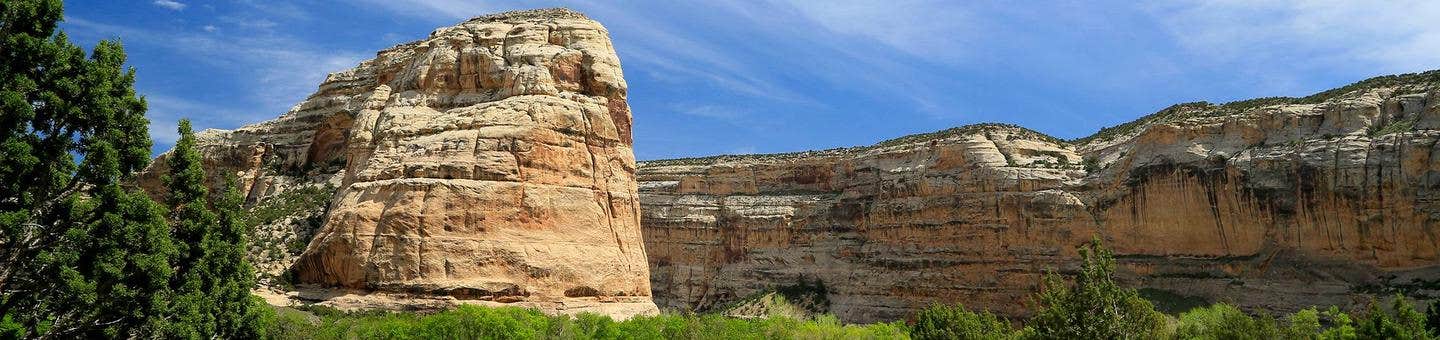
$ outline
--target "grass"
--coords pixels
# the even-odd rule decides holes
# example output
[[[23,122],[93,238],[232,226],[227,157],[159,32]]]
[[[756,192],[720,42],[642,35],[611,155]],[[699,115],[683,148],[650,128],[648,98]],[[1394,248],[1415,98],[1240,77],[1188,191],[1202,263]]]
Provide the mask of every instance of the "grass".
[[[454,309],[432,314],[400,312],[371,312],[347,313],[321,307],[309,307],[303,312],[285,308],[279,308],[269,336],[276,339],[780,339],[793,338],[820,339],[906,339],[908,329],[901,323],[882,323],[862,325],[845,325],[832,316],[822,316],[811,319],[800,319],[787,317],[733,318],[716,315],[696,315],[664,314],[656,316],[639,316],[623,321],[616,321],[606,316],[587,314],[550,316],[533,309],[502,307],[461,306]]]

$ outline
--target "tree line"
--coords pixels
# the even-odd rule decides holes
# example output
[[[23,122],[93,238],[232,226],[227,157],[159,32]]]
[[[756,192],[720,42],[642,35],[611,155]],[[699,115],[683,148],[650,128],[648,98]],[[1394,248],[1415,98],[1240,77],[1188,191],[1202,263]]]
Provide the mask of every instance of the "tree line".
[[[151,149],[145,100],[134,92],[135,70],[124,66],[126,55],[119,41],[101,40],[87,53],[57,28],[64,12],[60,0],[7,0],[0,3],[0,133],[0,317],[0,338],[254,338],[262,331],[268,310],[249,293],[254,285],[254,271],[244,257],[248,232],[242,223],[241,198],[232,181],[219,193],[210,192],[188,120],[180,122],[180,138],[167,160],[170,172],[163,181],[167,190],[161,203],[128,184],[149,162]]]

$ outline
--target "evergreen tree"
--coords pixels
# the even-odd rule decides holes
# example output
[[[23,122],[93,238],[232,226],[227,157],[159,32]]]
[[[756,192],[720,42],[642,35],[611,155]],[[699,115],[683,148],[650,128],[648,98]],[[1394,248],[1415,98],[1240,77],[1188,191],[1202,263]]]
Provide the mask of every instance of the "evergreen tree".
[[[1432,299],[1429,304],[1426,314],[1426,328],[1434,335],[1440,336],[1440,299]]]
[[[1008,322],[988,312],[978,313],[967,310],[962,306],[933,305],[918,312],[915,317],[915,323],[910,330],[911,339],[1002,339],[1011,337],[1012,330]]]
[[[176,294],[171,314],[176,321],[169,330],[170,336],[188,338],[215,337],[228,338],[257,336],[260,331],[255,324],[260,317],[254,314],[261,311],[252,309],[256,304],[249,293],[255,284],[253,269],[245,258],[246,240],[249,230],[244,224],[240,209],[242,199],[232,179],[227,178],[226,189],[223,194],[211,197],[191,125],[188,120],[180,120],[179,127],[180,138],[168,157],[169,173],[165,178],[168,191],[167,202],[172,208],[171,219],[181,255],[175,260],[177,271],[172,287]]]
[[[177,244],[178,255],[175,261],[176,272],[171,285],[175,295],[171,312],[172,319],[176,321],[168,331],[173,337],[194,338],[215,333],[215,317],[211,312],[211,302],[206,290],[211,285],[208,281],[215,275],[204,261],[209,252],[211,232],[216,227],[217,218],[211,210],[207,201],[209,192],[205,185],[205,176],[189,120],[180,120],[178,130],[180,137],[167,159],[169,173],[163,179],[167,188],[166,201],[171,210],[169,218],[174,228],[174,238]]]
[[[1103,339],[1162,338],[1166,329],[1164,315],[1155,310],[1150,302],[1142,298],[1135,290],[1122,287],[1113,278],[1115,264],[1112,253],[1096,239],[1080,249],[1082,264],[1072,286],[1053,273],[1046,276],[1042,284],[1042,290],[1036,297],[1039,307],[1028,326],[1036,336],[1043,338],[1070,339]]]
[[[1372,299],[1367,315],[1357,328],[1357,334],[1360,338],[1371,339],[1430,339],[1434,338],[1426,328],[1425,316],[1416,310],[1413,305],[1406,300],[1403,295],[1395,294],[1391,307],[1393,314],[1386,312],[1379,303]]]
[[[56,29],[63,11],[59,0],[0,0],[0,315],[4,315],[5,333],[36,337],[107,337],[144,336],[162,327],[173,248],[162,208],[144,195],[125,188],[120,184],[148,163],[151,143],[147,134],[146,103],[133,92],[134,69],[124,69],[125,53],[119,42],[100,41],[88,55]]]

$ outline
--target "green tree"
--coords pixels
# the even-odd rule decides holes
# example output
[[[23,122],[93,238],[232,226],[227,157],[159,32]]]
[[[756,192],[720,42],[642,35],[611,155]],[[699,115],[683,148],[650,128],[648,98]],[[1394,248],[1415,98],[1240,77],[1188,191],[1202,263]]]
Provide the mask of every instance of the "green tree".
[[[244,224],[240,209],[242,199],[232,178],[227,178],[226,191],[217,197],[210,195],[193,131],[189,120],[180,120],[178,130],[180,137],[168,158],[169,174],[164,178],[167,188],[167,202],[171,207],[171,221],[180,253],[175,262],[177,271],[172,283],[175,294],[170,315],[175,321],[168,330],[169,336],[183,338],[219,337],[223,338],[252,337],[261,332],[255,324],[261,317],[257,316],[258,309],[249,292],[255,285],[253,269],[245,258],[248,229]]]
[[[1042,283],[1042,290],[1036,297],[1039,307],[1028,325],[1034,336],[1042,338],[1082,339],[1094,339],[1163,338],[1166,329],[1165,316],[1154,309],[1152,304],[1141,297],[1135,290],[1122,287],[1113,278],[1115,266],[1112,252],[1104,247],[1097,238],[1079,250],[1083,262],[1072,286],[1054,273],[1047,275]]]
[[[175,261],[176,272],[171,284],[175,294],[170,313],[175,322],[168,331],[171,337],[194,338],[216,333],[216,315],[211,313],[211,298],[206,290],[211,285],[207,282],[216,274],[205,263],[211,238],[210,231],[215,228],[218,219],[211,210],[207,200],[209,193],[205,185],[205,177],[189,120],[180,120],[178,130],[180,137],[168,158],[169,173],[163,179],[166,186],[166,202],[172,210],[169,217],[174,229],[174,238],[177,243],[178,255]]]
[[[1362,320],[1357,328],[1357,334],[1360,338],[1373,339],[1433,339],[1434,337],[1426,328],[1425,316],[1415,309],[1414,305],[1408,302],[1403,295],[1396,294],[1393,298],[1391,309],[1392,314],[1385,311],[1378,302],[1372,300],[1366,318]]]
[[[1008,322],[988,312],[978,313],[972,312],[961,306],[932,305],[918,312],[915,316],[915,323],[909,332],[912,339],[1002,339],[1011,337],[1012,330]]]
[[[1440,335],[1440,298],[1430,300],[1430,302],[1426,314],[1426,325],[1431,334]]]
[[[120,185],[149,161],[151,143],[147,133],[146,104],[133,90],[134,70],[124,68],[125,52],[117,41],[99,41],[88,55],[56,29],[63,12],[60,0],[7,0],[0,3],[0,308],[9,332],[38,337],[142,336],[162,326],[173,252],[162,208],[143,195]]]
[[[1180,317],[1176,337],[1182,339],[1279,339],[1281,334],[1274,319],[1268,317],[1254,318],[1233,306],[1221,303],[1185,312]],[[1318,333],[1318,329],[1309,331],[1303,323],[1296,331],[1305,332],[1302,338],[1308,338]]]

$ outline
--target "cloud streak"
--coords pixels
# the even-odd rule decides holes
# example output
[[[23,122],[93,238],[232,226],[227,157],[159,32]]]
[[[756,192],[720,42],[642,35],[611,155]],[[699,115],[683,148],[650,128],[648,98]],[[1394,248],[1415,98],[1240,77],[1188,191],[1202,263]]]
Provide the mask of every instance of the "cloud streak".
[[[185,4],[177,1],[169,0],[155,0],[152,4],[171,10],[176,11],[180,11],[186,8],[188,6]]]
[[[1186,1],[1153,7],[1149,10],[1164,23],[1164,28],[1190,54],[1198,60],[1212,64],[1243,67],[1247,73],[1270,78],[1277,83],[1295,83],[1293,77],[1285,75],[1328,69],[1356,69],[1369,74],[1412,72],[1437,67],[1440,63],[1440,27],[1432,23],[1440,16],[1440,2],[1422,1],[1349,2],[1341,1]]]
[[[66,21],[66,30],[78,36],[97,39],[120,38],[129,46],[138,44],[162,50],[189,61],[216,70],[215,74],[237,74],[238,78],[228,80],[242,85],[243,91],[233,96],[218,96],[231,99],[218,104],[200,104],[176,94],[153,91],[144,91],[151,105],[152,134],[157,142],[157,149],[174,141],[174,121],[187,116],[196,122],[197,128],[217,127],[232,128],[276,117],[314,91],[328,73],[352,67],[368,55],[348,51],[324,50],[292,36],[267,33],[241,27],[242,33],[228,34],[208,25],[198,31],[165,31],[95,22],[71,15]]]

